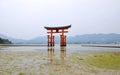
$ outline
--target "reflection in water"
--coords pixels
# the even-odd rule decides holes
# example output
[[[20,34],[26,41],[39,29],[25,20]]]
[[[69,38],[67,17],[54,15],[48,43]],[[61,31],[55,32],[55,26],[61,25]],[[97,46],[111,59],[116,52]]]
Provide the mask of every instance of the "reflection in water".
[[[54,47],[48,47],[48,58],[49,58],[48,62],[51,64],[63,64],[66,56],[66,47],[60,47],[60,53],[55,53],[57,54],[55,55],[54,51]],[[59,54],[59,58],[55,58],[55,56],[57,56]],[[61,58],[60,59],[60,60],[57,59]]]
[[[60,58],[62,63],[64,63],[64,59],[66,56],[66,47],[61,47],[60,50]]]
[[[5,47],[4,46],[0,46],[0,50],[5,50]]]
[[[48,47],[48,52],[49,62],[52,63],[53,61],[54,52],[54,48],[52,47]]]

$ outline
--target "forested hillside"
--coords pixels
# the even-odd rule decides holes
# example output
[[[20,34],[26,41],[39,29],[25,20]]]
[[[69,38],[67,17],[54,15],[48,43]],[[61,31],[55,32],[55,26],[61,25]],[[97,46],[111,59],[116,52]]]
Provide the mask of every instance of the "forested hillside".
[[[12,42],[7,39],[0,38],[0,44],[12,44]]]

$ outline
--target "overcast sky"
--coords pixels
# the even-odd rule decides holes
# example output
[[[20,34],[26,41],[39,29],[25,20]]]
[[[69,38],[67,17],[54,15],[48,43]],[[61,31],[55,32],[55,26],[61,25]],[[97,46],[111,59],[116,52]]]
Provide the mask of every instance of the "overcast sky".
[[[66,35],[71,36],[84,34],[101,33],[119,33],[120,35],[120,0],[0,0],[0,34],[4,34],[12,37],[24,39],[30,39],[39,36],[44,36],[46,35],[46,31],[44,28],[44,26],[62,26],[72,24],[72,28],[70,30],[69,28],[69,33]]]

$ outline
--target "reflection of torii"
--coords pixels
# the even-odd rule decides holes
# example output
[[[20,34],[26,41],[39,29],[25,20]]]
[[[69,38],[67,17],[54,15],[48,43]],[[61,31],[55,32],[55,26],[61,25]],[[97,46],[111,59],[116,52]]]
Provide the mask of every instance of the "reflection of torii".
[[[48,60],[50,64],[52,64],[54,60],[54,54],[55,56],[54,51],[54,47],[48,47],[48,54],[49,60]],[[66,47],[60,47],[60,62],[63,63],[64,63],[64,59],[66,56]]]
[[[66,57],[66,47],[59,47],[61,48],[60,51],[60,57],[62,62],[64,62],[64,58]]]
[[[54,49],[53,47],[48,47],[48,52],[49,62],[52,63],[53,61]]]

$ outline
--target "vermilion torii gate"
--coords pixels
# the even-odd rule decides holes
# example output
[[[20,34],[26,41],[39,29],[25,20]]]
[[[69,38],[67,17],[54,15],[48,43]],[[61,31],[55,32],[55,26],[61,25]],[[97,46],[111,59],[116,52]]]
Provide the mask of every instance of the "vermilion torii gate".
[[[60,38],[60,46],[66,46],[66,35],[63,33],[68,33],[67,29],[68,30],[70,27],[71,29],[71,25],[68,25],[68,26],[54,27],[43,27],[48,30],[47,35],[48,33],[48,46],[54,46],[55,45],[54,41],[54,37],[53,34],[56,33],[61,33]]]

